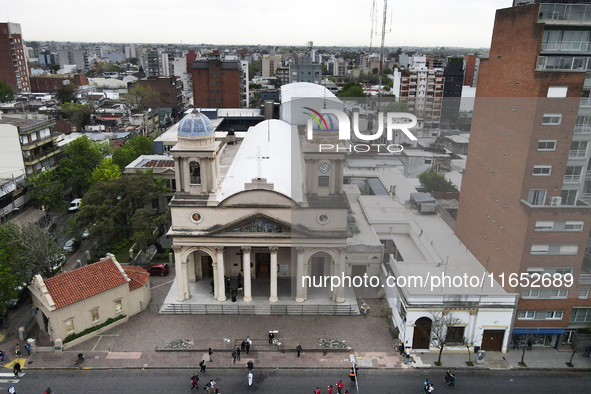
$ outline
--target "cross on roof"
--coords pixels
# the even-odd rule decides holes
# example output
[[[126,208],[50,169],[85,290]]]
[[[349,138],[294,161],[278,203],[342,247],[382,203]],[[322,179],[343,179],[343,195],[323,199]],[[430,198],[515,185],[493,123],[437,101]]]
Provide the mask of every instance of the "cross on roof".
[[[267,159],[269,159],[269,156],[262,156],[260,146],[257,147],[257,152],[256,156],[251,156],[247,157],[247,159],[256,160],[257,162],[257,178],[262,178],[262,160]]]

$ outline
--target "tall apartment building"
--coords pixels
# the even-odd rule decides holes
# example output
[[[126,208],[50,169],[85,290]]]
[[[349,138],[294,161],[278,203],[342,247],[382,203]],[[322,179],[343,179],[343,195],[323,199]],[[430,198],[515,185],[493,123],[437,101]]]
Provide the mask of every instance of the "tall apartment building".
[[[246,93],[242,65],[239,60],[222,60],[218,51],[215,51],[206,58],[199,58],[194,61],[192,65],[193,94],[194,104],[196,108],[206,108],[210,107],[219,108],[238,108],[243,107],[246,100]]]
[[[4,82],[10,86],[14,93],[25,93],[30,92],[29,69],[26,60],[24,49],[24,44],[20,24],[7,22],[9,23],[0,23],[0,80]]]
[[[144,70],[146,77],[158,76],[162,76],[167,77],[171,76],[170,68],[169,55],[161,48],[148,48],[144,50],[140,58],[140,63]]]
[[[62,67],[65,65],[76,65],[77,72],[83,72],[89,69],[88,55],[86,51],[77,49],[72,46],[66,48],[58,51],[59,62]]]
[[[462,181],[462,187],[455,231],[460,239],[507,291],[519,292],[520,296],[513,335],[533,335],[534,343],[555,346],[570,342],[575,330],[591,323],[591,259],[586,251],[591,225],[591,201],[585,193],[591,179],[589,144],[591,137],[591,102],[589,98],[591,57],[591,4],[577,4],[535,3],[497,10],[489,59],[481,60],[466,169]],[[564,285],[571,274],[574,279],[571,286]],[[543,274],[551,275],[551,280],[540,280]],[[520,280],[509,281],[510,275]],[[500,275],[504,275],[504,283],[500,281]]]
[[[445,126],[445,128],[455,128],[459,114],[462,89],[464,77],[463,62],[463,58],[454,58],[450,57],[444,70],[444,81],[443,102],[441,114],[441,124]]]
[[[475,55],[465,55],[464,60],[464,67],[465,71],[464,74],[464,86],[477,87],[478,70],[480,65],[480,59]]]
[[[321,84],[322,80],[322,65],[313,63],[312,58],[308,55],[302,55],[298,57],[297,64],[289,64],[289,83],[298,82],[306,82],[318,84]]]
[[[402,71],[400,81],[400,101],[407,103],[410,110],[414,112],[426,128],[438,128],[441,121],[441,116],[444,85],[444,70],[440,68],[429,69],[426,57],[422,56],[414,56],[412,64],[409,69]]]
[[[276,76],[277,68],[281,66],[281,59],[282,59],[281,55],[274,55],[264,54],[262,60],[262,77],[267,77],[265,78]]]

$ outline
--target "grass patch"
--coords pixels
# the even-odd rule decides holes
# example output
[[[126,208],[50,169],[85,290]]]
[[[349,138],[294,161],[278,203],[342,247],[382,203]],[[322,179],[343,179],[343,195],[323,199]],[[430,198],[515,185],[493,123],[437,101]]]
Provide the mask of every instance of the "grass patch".
[[[435,362],[434,364],[439,367],[443,365],[442,364],[441,362]]]
[[[467,364],[466,365],[471,367],[474,366],[474,363],[470,361],[465,363]]]
[[[124,264],[130,262],[129,254],[129,250],[132,245],[132,243],[133,242],[129,241],[124,243],[123,242],[115,245],[116,249],[112,252],[116,257],[117,261]],[[135,250],[134,253],[135,255]]]
[[[528,366],[524,363],[518,362],[518,366],[522,367],[526,367]]]
[[[573,368],[574,366],[572,363],[568,362],[565,363],[568,367]]]

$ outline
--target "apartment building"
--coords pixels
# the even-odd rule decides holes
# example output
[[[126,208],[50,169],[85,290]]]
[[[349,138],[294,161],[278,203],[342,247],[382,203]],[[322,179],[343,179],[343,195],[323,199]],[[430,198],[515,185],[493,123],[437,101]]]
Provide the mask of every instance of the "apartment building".
[[[24,44],[20,24],[7,22],[9,23],[0,23],[0,80],[4,82],[10,86],[14,93],[26,93],[30,92],[29,70],[26,59],[24,48]]]
[[[574,331],[591,323],[591,260],[587,251],[591,221],[591,206],[587,187],[591,178],[588,147],[591,136],[591,103],[588,97],[591,86],[591,4],[541,3],[531,3],[497,10],[489,60],[481,59],[466,169],[464,173],[456,227],[456,234],[487,270],[500,280],[506,290],[518,292],[520,297],[512,335],[531,335],[536,345],[556,346],[571,342]],[[519,280],[508,281],[511,275]]]
[[[274,55],[264,54],[262,58],[262,77],[268,78],[271,77],[276,76],[277,68],[281,66],[281,59],[282,59],[281,55]]]
[[[246,95],[246,91],[242,63],[238,60],[222,60],[218,51],[214,51],[205,58],[199,58],[194,61],[192,65],[193,95],[195,107],[207,108],[211,107],[218,108],[236,108],[245,107]]]

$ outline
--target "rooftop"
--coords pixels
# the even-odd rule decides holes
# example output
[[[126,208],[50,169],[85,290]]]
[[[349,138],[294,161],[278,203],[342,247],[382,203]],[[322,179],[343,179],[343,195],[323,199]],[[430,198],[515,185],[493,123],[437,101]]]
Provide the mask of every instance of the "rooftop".
[[[0,124],[9,124],[17,127],[20,132],[25,132],[37,129],[48,127],[55,125],[55,120],[43,120],[29,119],[13,117],[8,117],[4,114],[0,120]]]

